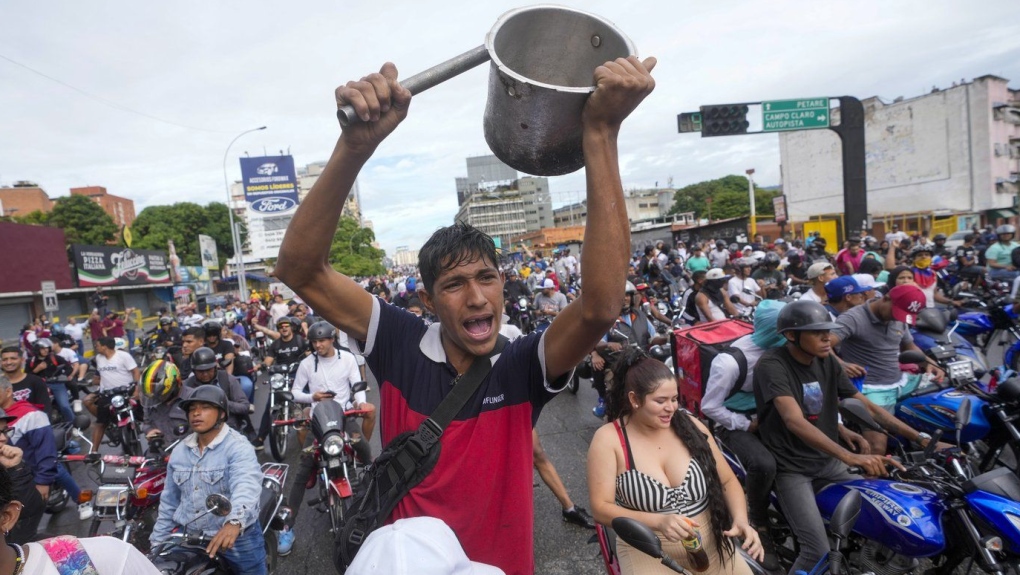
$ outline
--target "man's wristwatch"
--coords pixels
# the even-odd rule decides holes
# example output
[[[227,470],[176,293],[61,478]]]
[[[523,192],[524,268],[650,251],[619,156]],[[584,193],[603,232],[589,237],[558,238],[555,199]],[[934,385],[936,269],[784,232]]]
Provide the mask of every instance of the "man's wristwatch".
[[[230,520],[225,523],[228,525],[232,525],[236,526],[241,531],[243,526],[240,520],[235,518]]]

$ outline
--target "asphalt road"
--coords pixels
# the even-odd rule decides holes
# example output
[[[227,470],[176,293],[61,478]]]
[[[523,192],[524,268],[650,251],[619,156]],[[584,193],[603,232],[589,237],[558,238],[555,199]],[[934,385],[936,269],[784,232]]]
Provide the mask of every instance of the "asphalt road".
[[[597,397],[593,389],[583,381],[577,396],[565,392],[551,402],[543,411],[538,424],[538,430],[545,450],[556,467],[574,503],[589,509],[585,470],[586,453],[591,437],[601,422],[590,413]],[[534,472],[535,542],[534,546],[536,573],[555,575],[564,574],[592,575],[604,572],[597,545],[587,543],[595,531],[562,522],[561,505]],[[280,559],[276,573],[282,575],[330,574],[334,572],[331,557],[332,544],[328,516],[307,505],[307,501],[317,497],[317,487],[306,493],[305,502],[295,525],[296,542],[291,554]],[[57,515],[44,517],[40,530],[48,535],[71,534],[81,537],[87,536],[89,521],[79,521],[75,510],[71,506]],[[71,472],[84,490],[97,485],[87,476],[82,465],[74,464]],[[296,439],[293,435],[286,463],[292,465],[292,475],[296,470],[299,456],[296,446]],[[256,388],[256,405],[261,407],[268,391],[268,385],[260,382]],[[370,380],[369,400],[378,405],[378,386]],[[273,461],[268,445],[259,456],[260,461]],[[373,454],[379,454],[380,446],[377,433],[372,442]],[[101,452],[118,452],[104,445]],[[293,481],[291,476],[286,487],[287,494]],[[101,529],[112,530],[112,525],[104,524]],[[254,416],[261,416],[260,408]]]

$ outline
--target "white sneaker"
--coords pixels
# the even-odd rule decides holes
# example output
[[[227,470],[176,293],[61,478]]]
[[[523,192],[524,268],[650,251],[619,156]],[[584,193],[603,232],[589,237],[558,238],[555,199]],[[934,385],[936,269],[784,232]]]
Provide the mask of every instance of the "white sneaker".
[[[79,519],[83,521],[89,519],[93,516],[94,512],[93,507],[91,503],[83,503],[78,506]]]

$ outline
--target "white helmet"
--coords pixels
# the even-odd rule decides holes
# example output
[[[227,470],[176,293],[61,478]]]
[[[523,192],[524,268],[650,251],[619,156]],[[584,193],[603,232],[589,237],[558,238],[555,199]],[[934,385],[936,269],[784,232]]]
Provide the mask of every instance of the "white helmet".
[[[127,342],[124,338],[117,337],[115,340],[115,349],[127,351],[128,347]]]
[[[628,280],[625,285],[625,294],[630,293],[636,293],[637,290],[635,286],[632,282]]]

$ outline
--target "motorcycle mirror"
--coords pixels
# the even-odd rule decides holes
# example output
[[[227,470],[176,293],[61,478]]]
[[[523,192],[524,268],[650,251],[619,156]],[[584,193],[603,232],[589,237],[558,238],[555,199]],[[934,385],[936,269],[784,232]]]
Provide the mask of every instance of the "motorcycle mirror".
[[[368,390],[368,383],[364,381],[360,381],[352,384],[352,391],[355,393],[366,391]]]
[[[212,493],[206,499],[205,504],[208,511],[219,517],[223,517],[229,514],[232,509],[232,505],[229,499],[223,495],[218,493]]]
[[[663,553],[660,540],[650,529],[641,523],[633,519],[625,517],[618,517],[612,520],[612,527],[618,536],[633,547],[648,555],[658,559],[663,558]]]
[[[729,299],[730,299],[731,303],[741,303],[740,299],[738,295],[731,295]]]
[[[900,353],[898,357],[899,364],[923,364],[927,363],[927,356],[922,352],[918,350],[908,350]]]
[[[955,414],[955,429],[960,430],[968,425],[971,419],[971,401],[969,397],[963,399]]]
[[[279,392],[282,398],[283,398],[288,401],[293,401],[294,399],[292,392],[288,390],[284,390]]]
[[[880,432],[884,432],[883,428],[877,424],[865,406],[861,402],[854,399],[846,399],[840,402],[839,411],[845,419],[857,425],[861,428],[867,430]]]
[[[858,519],[861,508],[861,497],[860,492],[855,489],[850,489],[842,498],[833,513],[829,523],[830,529],[835,536],[840,539],[845,540]]]

